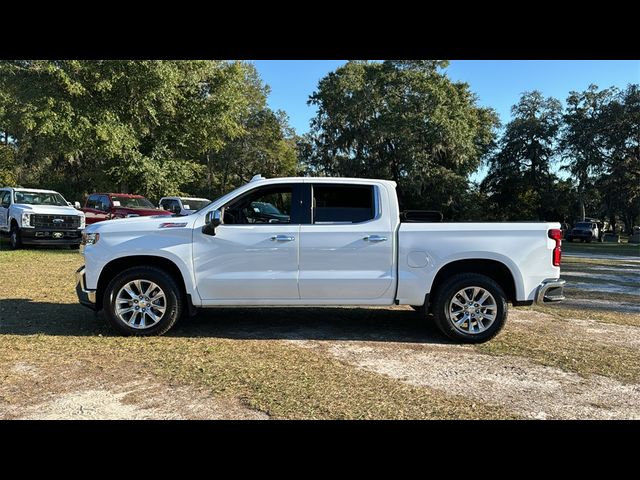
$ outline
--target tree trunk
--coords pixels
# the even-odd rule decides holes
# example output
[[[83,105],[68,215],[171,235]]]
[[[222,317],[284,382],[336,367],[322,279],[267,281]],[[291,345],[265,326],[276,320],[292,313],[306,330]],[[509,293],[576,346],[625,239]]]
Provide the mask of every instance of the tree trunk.
[[[207,166],[207,187],[208,197],[206,198],[212,198],[212,171],[211,166],[210,155],[208,152],[206,156]]]

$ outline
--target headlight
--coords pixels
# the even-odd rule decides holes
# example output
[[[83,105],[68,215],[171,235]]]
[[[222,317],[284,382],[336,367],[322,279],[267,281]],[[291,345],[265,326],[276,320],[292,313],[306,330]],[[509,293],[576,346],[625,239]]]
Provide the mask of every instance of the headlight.
[[[100,235],[99,233],[89,233],[83,232],[82,237],[81,244],[84,245],[93,245],[95,244],[99,241]]]
[[[26,213],[22,213],[21,220],[21,224],[22,228],[32,228],[31,221],[31,213],[24,212]]]
[[[79,229],[84,229],[86,226],[85,217],[86,216],[82,215],[80,217],[80,222]]]

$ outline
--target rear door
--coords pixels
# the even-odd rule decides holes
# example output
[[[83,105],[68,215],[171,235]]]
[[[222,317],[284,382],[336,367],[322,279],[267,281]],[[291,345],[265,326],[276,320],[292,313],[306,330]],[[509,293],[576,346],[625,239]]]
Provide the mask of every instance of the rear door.
[[[393,236],[390,215],[381,213],[381,195],[387,195],[378,185],[311,183],[309,194],[311,198],[311,223],[301,226],[300,236],[299,285],[301,299],[320,299],[369,300],[388,296],[393,282]]]

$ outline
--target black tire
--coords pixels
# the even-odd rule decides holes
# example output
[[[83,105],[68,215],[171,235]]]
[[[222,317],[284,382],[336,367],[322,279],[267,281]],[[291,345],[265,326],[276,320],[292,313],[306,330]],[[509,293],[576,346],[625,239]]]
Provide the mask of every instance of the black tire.
[[[80,245],[78,244],[73,244],[69,246],[71,250],[78,250],[80,247]]]
[[[435,323],[442,332],[453,340],[464,343],[483,343],[496,336],[503,327],[506,321],[508,310],[506,295],[500,285],[490,278],[484,275],[472,273],[458,274],[451,277],[438,287],[435,293],[432,308]],[[492,324],[482,332],[473,334],[464,332],[457,328],[450,317],[449,305],[456,293],[467,287],[480,287],[490,293],[495,299],[496,317]]]
[[[127,336],[156,336],[163,335],[173,327],[181,315],[184,304],[181,291],[175,281],[168,273],[161,269],[153,267],[137,266],[125,270],[112,279],[105,290],[103,298],[104,313],[109,323],[121,334]],[[165,311],[160,320],[150,327],[143,329],[134,328],[118,317],[115,313],[115,304],[116,296],[122,287],[134,280],[150,281],[156,284],[164,291],[166,300]]]
[[[20,249],[22,246],[22,242],[20,230],[14,222],[11,227],[9,240],[10,248],[14,250]]]

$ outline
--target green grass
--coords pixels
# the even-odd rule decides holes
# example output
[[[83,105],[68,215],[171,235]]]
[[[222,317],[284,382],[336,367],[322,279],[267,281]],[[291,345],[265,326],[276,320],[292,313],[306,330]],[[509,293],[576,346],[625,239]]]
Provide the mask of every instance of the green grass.
[[[624,243],[604,243],[594,242],[590,243],[572,242],[564,240],[562,243],[562,250],[567,253],[571,253],[609,255],[630,256],[636,256],[640,258],[640,245]]]
[[[476,346],[479,352],[495,355],[513,355],[528,358],[540,364],[558,368],[585,376],[594,374],[606,376],[627,383],[640,383],[640,353],[637,349],[616,345],[599,344],[587,338],[578,338],[572,335],[563,335],[563,321],[547,322],[536,329],[527,328],[517,329],[509,329],[492,341]]]

